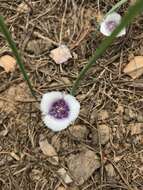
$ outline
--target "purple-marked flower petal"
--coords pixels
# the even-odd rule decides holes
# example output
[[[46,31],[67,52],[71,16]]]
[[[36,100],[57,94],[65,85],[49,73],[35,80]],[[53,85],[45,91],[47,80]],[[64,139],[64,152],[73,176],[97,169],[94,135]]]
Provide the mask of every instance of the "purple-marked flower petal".
[[[54,131],[58,131],[62,130],[66,128],[73,122],[74,122],[77,117],[78,117],[80,109],[80,105],[76,98],[68,94],[65,94],[61,92],[57,92],[53,91],[54,92],[50,92],[43,95],[41,102],[41,109],[43,116],[43,120],[46,126]]]
[[[110,36],[116,27],[120,24],[122,16],[121,18],[121,15],[115,12],[114,12],[110,14],[105,18],[104,19],[101,23],[100,28],[100,32],[106,36]],[[126,30],[125,28],[121,30],[121,32],[116,36],[118,37],[122,36],[126,34]]]

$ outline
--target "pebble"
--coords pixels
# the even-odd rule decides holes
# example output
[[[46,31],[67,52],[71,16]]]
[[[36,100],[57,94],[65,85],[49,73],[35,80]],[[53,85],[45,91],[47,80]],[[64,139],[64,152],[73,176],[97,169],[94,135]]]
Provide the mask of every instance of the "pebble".
[[[83,151],[77,154],[70,155],[67,159],[67,165],[71,174],[72,175],[74,180],[77,185],[82,185],[93,173],[93,172],[99,168],[100,168],[101,164],[99,158],[96,153],[92,151],[87,149],[88,150],[83,150]]]

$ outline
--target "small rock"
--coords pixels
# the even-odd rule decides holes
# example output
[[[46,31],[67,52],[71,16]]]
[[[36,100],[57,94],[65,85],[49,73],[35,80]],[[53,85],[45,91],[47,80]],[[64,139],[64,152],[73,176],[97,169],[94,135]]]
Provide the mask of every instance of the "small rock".
[[[72,135],[77,138],[84,139],[86,138],[88,134],[88,130],[86,126],[84,125],[74,125],[70,127],[69,130]]]
[[[65,62],[71,58],[72,58],[72,56],[70,52],[70,51],[67,46],[63,45],[60,45],[58,48],[54,49],[50,52],[50,57],[56,62],[54,63],[61,64]]]
[[[15,71],[16,67],[16,59],[13,57],[9,55],[4,55],[0,57],[0,66],[4,69],[6,73],[13,72]]]
[[[67,164],[70,172],[73,177],[76,184],[78,185],[82,185],[93,173],[93,172],[99,168],[100,168],[101,164],[100,163],[99,158],[96,154],[96,153],[90,150],[85,150],[75,155],[70,155],[68,159],[67,157]]]
[[[98,120],[103,120],[101,121],[108,119],[109,117],[109,112],[108,114],[107,110],[101,110],[98,114]]]
[[[112,178],[113,177],[115,176],[115,171],[113,166],[111,165],[113,164],[107,164],[105,167],[106,173],[107,171],[107,176]]]
[[[129,75],[132,79],[136,79],[140,77],[143,73],[143,56],[134,56],[134,58],[129,61],[129,62],[125,67],[123,71],[125,74]]]
[[[72,183],[73,181],[70,176],[69,176],[67,172],[64,168],[60,168],[57,172],[58,174],[61,178],[66,184]]]
[[[46,138],[42,135],[40,135],[39,144],[40,148],[44,155],[46,155],[48,158],[49,162],[53,164],[53,165],[57,165],[59,161],[59,159],[56,151],[52,145],[50,144],[49,143]]]
[[[108,126],[103,124],[104,125],[99,125],[99,129],[100,141],[101,144],[104,145],[109,141],[110,137],[110,130]]]

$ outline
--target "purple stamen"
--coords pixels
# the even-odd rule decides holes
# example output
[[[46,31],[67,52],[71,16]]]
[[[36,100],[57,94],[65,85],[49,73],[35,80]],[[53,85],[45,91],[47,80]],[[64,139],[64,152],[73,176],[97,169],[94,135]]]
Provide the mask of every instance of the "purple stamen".
[[[114,21],[108,21],[106,24],[107,29],[111,32],[117,27],[117,23]]]
[[[52,104],[52,105],[49,111],[49,115],[53,116],[54,118],[59,119],[67,118],[69,114],[69,110],[70,112],[69,107],[68,105],[64,99],[60,99],[56,101]]]

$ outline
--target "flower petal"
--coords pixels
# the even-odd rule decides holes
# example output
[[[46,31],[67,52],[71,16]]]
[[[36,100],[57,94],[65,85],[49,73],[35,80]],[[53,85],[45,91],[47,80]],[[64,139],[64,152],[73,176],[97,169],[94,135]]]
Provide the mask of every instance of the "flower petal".
[[[107,24],[108,22],[113,21],[117,24],[117,26],[120,24],[122,16],[121,18],[121,15],[115,12],[112,13],[106,16],[108,17],[104,18],[104,19],[101,23],[100,28],[100,32],[106,36],[110,36],[112,33],[112,31],[108,29]],[[121,32],[116,36],[119,37],[126,34],[126,29],[124,27],[123,31],[122,29]]]
[[[61,92],[53,91],[45,94],[44,94],[42,98],[40,107],[42,112],[44,113],[42,114],[48,114],[51,104],[55,101],[63,97],[63,94]]]
[[[108,30],[106,26],[106,23],[103,21],[100,26],[100,32],[106,36],[110,36],[111,35],[111,31]]]
[[[65,95],[64,98],[65,102],[66,101],[69,106],[70,109],[69,118],[68,118],[70,122],[72,122],[78,117],[80,109],[80,105],[78,101],[77,101],[75,97],[68,94],[69,95]]]
[[[74,122],[77,117],[78,117],[80,109],[80,105],[76,98],[71,95],[62,93],[63,92],[58,92],[52,91],[54,92],[50,92],[43,95],[41,102],[41,109],[43,117],[42,118],[46,126],[54,131],[58,131],[62,130],[66,128],[73,122]],[[52,116],[49,114],[49,110],[54,101],[56,101],[60,99],[64,99],[65,101],[68,105],[70,111],[68,117],[63,119],[57,119]]]
[[[117,24],[119,24],[121,20],[122,16],[121,18],[121,15],[115,12],[110,13],[112,14],[107,15],[107,17],[103,20],[106,22],[112,21],[116,21]]]
[[[53,117],[49,115],[45,115],[44,117],[43,115],[43,120],[46,126],[52,130],[56,132],[56,131],[60,131],[68,127],[70,123],[69,119],[67,118],[68,119],[63,119],[59,120],[61,119],[56,119]]]

